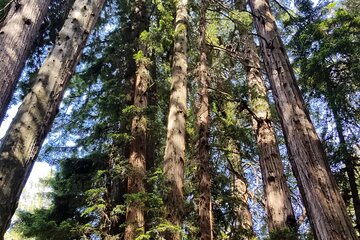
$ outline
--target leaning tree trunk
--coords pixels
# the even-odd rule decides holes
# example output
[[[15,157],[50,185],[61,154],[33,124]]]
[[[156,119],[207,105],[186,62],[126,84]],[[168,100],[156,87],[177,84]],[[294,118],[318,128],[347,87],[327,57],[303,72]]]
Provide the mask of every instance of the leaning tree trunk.
[[[208,5],[208,0],[201,0],[199,30],[199,41],[200,59],[198,73],[198,93],[199,97],[196,116],[198,133],[196,158],[198,163],[199,190],[199,223],[200,239],[205,240],[213,240],[212,212],[211,195],[211,168],[209,152],[209,95],[208,91],[209,85],[208,58],[208,48],[206,44],[206,12]]]
[[[91,31],[95,24],[103,4],[105,0],[77,0],[74,4],[65,23],[56,40],[54,47],[45,60],[37,75],[37,80],[30,92],[27,94],[2,142],[0,149],[0,236],[3,236],[15,211],[20,195],[30,173],[36,157],[38,154],[43,141],[50,129],[65,90],[79,60],[82,50]]]
[[[316,237],[321,240],[334,239],[357,239],[356,235],[346,211],[345,205],[340,194],[334,178],[331,174],[324,151],[319,138],[311,121],[300,92],[296,82],[295,76],[276,26],[275,19],[270,10],[269,4],[267,0],[250,0],[249,2],[253,14],[255,26],[260,39],[264,62],[268,73],[275,102],[282,126],[288,150],[290,162],[299,186],[303,201]]]
[[[235,199],[236,204],[235,209],[235,213],[237,226],[234,232],[237,232],[241,234],[243,240],[249,240],[254,239],[255,235],[253,231],[252,215],[251,214],[248,202],[249,198],[248,185],[243,172],[241,164],[241,158],[240,154],[239,149],[234,139],[230,138],[228,142],[228,151],[227,158],[229,162],[230,168],[232,170],[234,178],[233,183],[233,196]]]
[[[9,12],[3,22],[0,23],[0,125],[3,120],[13,93],[15,89],[18,78],[19,78],[31,48],[44,18],[47,13],[50,0],[39,0],[35,1],[29,0],[22,0],[18,1],[12,1]]]
[[[137,60],[137,69],[135,75],[133,104],[137,108],[139,112],[132,120],[131,132],[132,136],[130,151],[129,165],[130,169],[128,180],[128,194],[134,194],[145,193],[145,183],[144,181],[146,173],[147,139],[147,120],[144,111],[148,104],[148,98],[147,93],[150,77],[148,51],[146,45],[139,39],[142,32],[148,28],[149,23],[146,11],[146,1],[139,0],[134,3],[133,9],[134,19],[134,26],[138,35],[135,40],[138,46],[135,46],[136,50],[141,51],[143,58]],[[127,210],[126,219],[125,240],[132,240],[144,233],[145,228],[144,215],[144,203],[142,198],[130,202]]]
[[[262,76],[260,66],[260,61],[254,40],[249,36],[247,32],[241,31],[241,38],[244,48],[244,54],[243,58],[247,60],[245,66],[251,99],[250,103],[253,114],[253,126],[256,136],[258,148],[260,152],[260,164],[263,182],[265,199],[266,199],[266,209],[269,231],[289,229],[296,229],[296,221],[291,203],[291,198],[289,189],[287,185],[277,140],[271,119],[270,107],[268,101],[266,89]],[[244,11],[246,2],[238,0],[237,6],[240,11]]]
[[[270,107],[268,103],[266,92],[266,88],[261,77],[260,62],[256,54],[256,50],[254,42],[250,39],[244,44],[250,47],[245,50],[247,54],[255,54],[246,58],[248,59],[255,60],[246,69],[251,98],[250,105],[255,115],[253,119],[253,126],[256,136],[258,148],[260,152],[260,164],[264,188],[264,193],[266,201],[266,210],[268,221],[269,231],[287,229],[285,228],[292,229],[296,228],[296,221],[291,203],[291,198],[289,189],[287,185],[282,162],[280,157],[280,153],[277,140],[271,119]]]
[[[187,75],[187,27],[188,17],[187,8],[188,0],[178,0],[176,8],[175,33],[173,56],[172,75],[172,81],[170,97],[170,108],[168,118],[166,146],[164,160],[164,169],[165,183],[168,188],[164,201],[166,208],[166,220],[173,225],[180,228],[183,214],[183,194],[185,147],[185,133],[186,129],[185,122],[186,115]],[[165,240],[180,240],[180,234],[178,231],[168,230],[165,234]]]

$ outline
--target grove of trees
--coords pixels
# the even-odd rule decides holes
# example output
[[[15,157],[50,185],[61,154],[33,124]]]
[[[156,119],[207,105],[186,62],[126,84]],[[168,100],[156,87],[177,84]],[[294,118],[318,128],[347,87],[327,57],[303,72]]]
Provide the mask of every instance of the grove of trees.
[[[112,239],[137,240],[154,239],[177,240],[194,239],[209,240],[294,239],[343,240],[358,239],[360,232],[359,160],[360,148],[360,6],[357,0],[285,0],[115,0],[0,0],[0,124],[6,117],[6,111],[20,103],[16,114],[0,143],[0,240],[10,228],[22,239],[54,240],[61,239]],[[23,189],[36,161],[45,161],[56,168],[56,172],[45,182],[47,204],[32,211],[16,211],[17,219],[12,221]]]

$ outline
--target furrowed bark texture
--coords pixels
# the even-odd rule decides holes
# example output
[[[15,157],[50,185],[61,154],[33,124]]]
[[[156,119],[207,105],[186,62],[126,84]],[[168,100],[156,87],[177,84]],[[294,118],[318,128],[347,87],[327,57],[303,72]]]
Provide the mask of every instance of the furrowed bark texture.
[[[39,0],[35,1],[29,0],[21,0],[19,1],[12,1],[9,12],[4,20],[0,25],[0,125],[4,118],[10,101],[21,73],[34,41],[37,35],[43,20],[48,10],[50,0]]]
[[[253,231],[252,215],[251,214],[248,202],[249,196],[247,187],[248,185],[243,173],[242,167],[241,166],[241,162],[240,153],[235,141],[229,138],[228,147],[229,152],[227,157],[233,171],[234,180],[233,185],[233,196],[235,197],[237,206],[235,208],[235,212],[237,219],[237,227],[236,231],[242,234],[242,240],[249,240],[254,239],[255,235]]]
[[[138,34],[135,41],[138,42],[137,50],[143,52],[144,58],[137,61],[137,69],[135,74],[134,93],[133,105],[141,112],[132,119],[132,124],[131,128],[132,138],[130,149],[130,156],[129,160],[130,170],[128,178],[128,194],[145,193],[145,184],[144,179],[146,174],[147,138],[147,120],[145,115],[140,111],[144,111],[148,104],[148,97],[147,95],[148,85],[150,81],[149,61],[147,47],[143,44],[139,38],[141,33],[148,28],[149,23],[146,11],[146,1],[140,0],[135,2],[132,10],[134,14],[134,25]],[[138,199],[130,203],[127,209],[126,220],[127,225],[125,231],[125,240],[132,240],[134,239],[144,232],[145,228],[143,199]]]
[[[208,90],[210,78],[209,79],[208,64],[208,57],[207,59],[208,50],[206,44],[206,12],[208,5],[208,0],[202,0],[201,3],[199,30],[199,40],[200,58],[198,76],[198,94],[199,96],[196,116],[197,120],[198,137],[197,142],[197,155],[196,157],[199,164],[198,168],[199,184],[199,216],[200,220],[199,224],[200,232],[200,240],[213,240],[212,212],[211,193],[211,166],[209,152],[209,97]]]
[[[185,133],[186,129],[185,122],[186,117],[187,73],[187,27],[188,17],[187,8],[188,0],[178,0],[176,8],[175,34],[173,55],[172,76],[172,81],[170,97],[170,106],[167,129],[167,136],[164,160],[164,167],[165,183],[168,191],[164,200],[166,207],[166,220],[170,223],[180,228],[183,214],[183,194],[185,147]],[[168,230],[165,234],[165,240],[180,240],[180,232]]]
[[[282,162],[280,157],[280,153],[274,129],[272,124],[270,110],[266,93],[266,89],[263,81],[261,77],[260,64],[259,60],[256,55],[252,55],[250,58],[255,60],[254,65],[247,67],[247,75],[250,92],[251,103],[251,108],[254,112],[257,118],[253,120],[253,125],[256,135],[257,143],[260,153],[260,162],[266,202],[266,211],[268,219],[269,231],[278,230],[287,228],[291,229],[296,227],[296,221],[291,203],[291,198],[289,189],[287,185]],[[249,39],[248,40],[247,44],[251,44],[247,50],[249,54],[256,54],[255,50],[256,50],[254,42]]]
[[[265,199],[266,199],[266,209],[269,231],[286,229],[287,228],[291,229],[296,228],[296,221],[291,203],[291,198],[289,189],[286,183],[286,179],[278,145],[271,119],[270,107],[268,101],[266,89],[261,73],[260,65],[260,61],[255,43],[252,37],[249,36],[247,32],[242,32],[241,36],[241,40],[244,46],[244,57],[247,61],[247,65],[245,66],[250,94],[250,106],[254,114],[253,119],[253,126],[256,136],[258,148],[260,152],[260,164],[263,182]],[[242,12],[245,8],[245,3],[242,1],[238,1],[238,9]]]
[[[3,236],[16,209],[19,197],[26,182],[44,139],[50,129],[65,90],[79,60],[83,48],[90,32],[95,24],[103,4],[104,0],[77,0],[74,4],[65,23],[58,36],[54,47],[45,60],[37,75],[37,80],[30,92],[26,96],[7,132],[3,139],[0,149],[0,236]]]
[[[316,237],[321,240],[334,239],[357,239],[349,217],[348,217],[345,206],[338,189],[335,180],[331,174],[322,145],[308,114],[300,92],[297,85],[294,73],[291,66],[276,26],[275,19],[270,10],[269,4],[267,0],[250,0],[249,2],[254,18],[254,23],[260,39],[264,62],[268,73],[277,109],[282,126],[288,150],[290,162],[292,165],[294,174],[297,180],[304,203]]]

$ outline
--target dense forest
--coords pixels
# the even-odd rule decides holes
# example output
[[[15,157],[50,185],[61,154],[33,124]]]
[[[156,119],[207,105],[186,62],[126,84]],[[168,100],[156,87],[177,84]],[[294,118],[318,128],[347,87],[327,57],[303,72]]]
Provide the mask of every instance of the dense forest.
[[[137,0],[0,0],[0,125],[7,118],[7,110],[20,106],[0,144],[0,239],[34,239],[39,240],[94,239],[237,240],[265,239],[270,240],[356,240],[360,235],[360,14],[360,1],[354,0]],[[57,170],[43,182],[43,205],[30,211],[16,211],[21,194],[36,161],[45,161]]]

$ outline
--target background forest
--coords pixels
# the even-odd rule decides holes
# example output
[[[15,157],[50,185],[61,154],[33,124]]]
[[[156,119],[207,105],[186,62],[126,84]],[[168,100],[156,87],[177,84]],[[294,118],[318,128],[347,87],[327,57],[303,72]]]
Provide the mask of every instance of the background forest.
[[[149,239],[233,239],[357,239],[360,233],[359,159],[360,155],[360,2],[356,0],[329,1],[295,0],[133,0],[41,0],[38,28],[25,49],[19,50],[18,57],[24,60],[24,66],[12,64],[2,54],[18,44],[6,42],[7,27],[19,10],[33,7],[30,0],[0,1],[0,89],[7,89],[3,83],[10,79],[5,67],[12,65],[17,83],[7,100],[1,96],[0,122],[4,119],[5,111],[23,103],[0,144],[0,234],[10,227],[4,239],[108,239],[142,240]],[[17,211],[15,220],[10,223],[23,187],[36,160],[49,163],[56,170],[41,183],[44,190],[42,207]],[[23,17],[15,23],[26,26],[35,23]],[[2,179],[11,179],[9,185]]]

